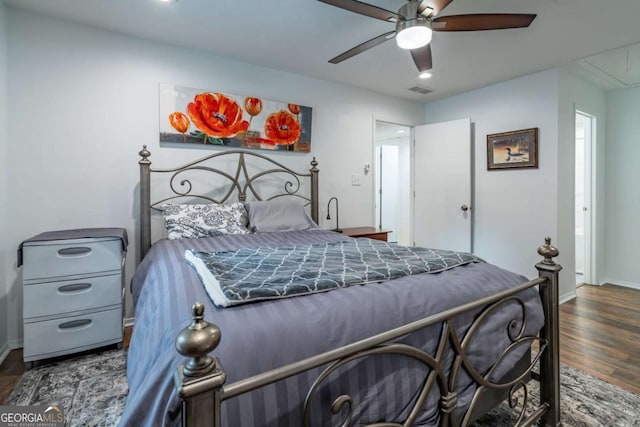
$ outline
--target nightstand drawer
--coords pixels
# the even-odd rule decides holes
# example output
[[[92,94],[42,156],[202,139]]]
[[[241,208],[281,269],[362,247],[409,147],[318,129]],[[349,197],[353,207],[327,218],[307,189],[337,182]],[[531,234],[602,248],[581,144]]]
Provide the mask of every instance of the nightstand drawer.
[[[25,285],[23,289],[24,295],[24,307],[23,314],[25,318],[37,317],[97,308],[112,305],[121,304],[122,274],[110,275],[63,281]]]
[[[74,241],[67,241],[63,244],[26,244],[23,249],[24,259],[23,280],[43,279],[71,275],[87,274],[122,269],[122,245],[120,239],[78,239]]]
[[[115,342],[122,339],[122,319],[121,308],[70,317],[63,317],[51,320],[24,324],[24,334],[30,338],[24,342],[24,360],[37,356],[62,352],[70,353],[79,348],[95,345],[102,345],[107,342]]]

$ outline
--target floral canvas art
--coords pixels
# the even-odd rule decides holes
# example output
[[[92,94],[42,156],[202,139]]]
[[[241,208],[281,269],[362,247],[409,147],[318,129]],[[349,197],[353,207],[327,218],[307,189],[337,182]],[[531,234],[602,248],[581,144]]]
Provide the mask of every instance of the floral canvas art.
[[[259,97],[234,95],[179,86],[171,84],[160,84],[160,122],[159,137],[161,143],[182,143],[224,146],[238,148],[250,148],[304,152],[310,152],[312,108],[295,104],[266,100]]]

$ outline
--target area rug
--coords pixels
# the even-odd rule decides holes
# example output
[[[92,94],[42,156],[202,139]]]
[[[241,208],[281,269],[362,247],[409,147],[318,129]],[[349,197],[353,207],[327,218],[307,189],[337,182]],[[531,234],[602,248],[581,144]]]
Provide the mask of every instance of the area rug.
[[[640,427],[640,395],[635,394],[614,385],[607,383],[574,368],[561,364],[560,374],[561,390],[561,417],[562,425],[566,427]],[[513,426],[518,417],[515,411],[509,408],[508,403],[504,403],[477,421],[473,426],[480,427]],[[531,381],[529,389],[530,396],[534,402],[538,402],[539,392],[537,381]]]
[[[113,426],[117,425],[123,410],[128,390],[126,378],[126,351],[116,350],[74,358],[36,368],[26,372],[4,405],[60,404],[64,409],[68,426]],[[640,427],[640,396],[607,383],[565,365],[561,365],[561,408],[563,425],[567,427]],[[477,421],[475,427],[504,427],[513,425],[516,418],[513,411],[505,403]],[[537,397],[535,386],[530,389],[531,394]]]
[[[3,405],[44,405],[57,404],[64,408],[65,426],[113,426],[117,425],[123,411],[128,391],[126,375],[126,353],[123,349],[86,355],[35,368],[24,373],[18,384]]]

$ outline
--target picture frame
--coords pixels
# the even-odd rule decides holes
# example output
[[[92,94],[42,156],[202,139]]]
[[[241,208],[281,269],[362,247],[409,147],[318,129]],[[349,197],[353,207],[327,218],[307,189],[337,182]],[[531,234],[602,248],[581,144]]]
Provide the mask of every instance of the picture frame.
[[[538,128],[530,128],[519,130],[487,135],[487,170],[519,169],[524,168],[538,168]]]

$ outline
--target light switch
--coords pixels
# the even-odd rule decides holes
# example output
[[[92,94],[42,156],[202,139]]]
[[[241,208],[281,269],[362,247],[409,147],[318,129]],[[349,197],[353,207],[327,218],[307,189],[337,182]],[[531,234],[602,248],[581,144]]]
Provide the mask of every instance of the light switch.
[[[362,175],[358,174],[353,174],[352,177],[352,186],[359,186],[361,185]]]

